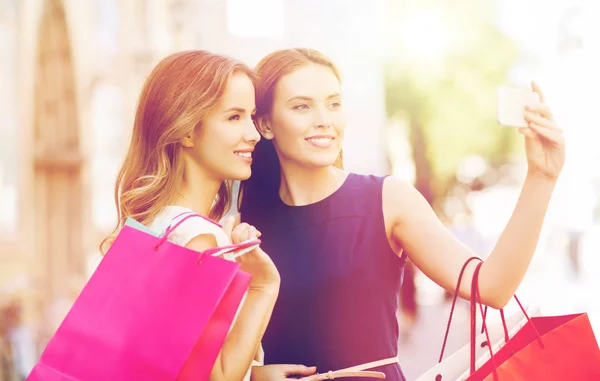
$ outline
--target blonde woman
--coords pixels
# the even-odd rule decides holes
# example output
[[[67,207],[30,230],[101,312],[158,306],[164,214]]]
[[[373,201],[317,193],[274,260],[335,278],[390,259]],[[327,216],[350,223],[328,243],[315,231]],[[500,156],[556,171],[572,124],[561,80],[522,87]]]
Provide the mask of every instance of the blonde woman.
[[[248,224],[239,224],[230,236],[216,223],[227,211],[231,198],[230,181],[248,179],[251,173],[252,153],[260,137],[253,124],[255,101],[252,71],[240,62],[227,57],[203,51],[188,51],[167,56],[156,66],[145,82],[138,103],[130,146],[116,183],[115,194],[118,216],[118,224],[113,235],[104,241],[107,245],[129,217],[161,232],[183,214],[194,212],[207,218],[189,218],[168,238],[175,243],[199,251],[240,241],[261,235]],[[234,381],[248,378],[250,366],[257,352],[278,294],[280,280],[278,272],[268,255],[259,248],[241,257],[242,269],[252,275],[250,288],[210,375],[210,381]],[[231,232],[233,223],[229,221],[225,230]]]

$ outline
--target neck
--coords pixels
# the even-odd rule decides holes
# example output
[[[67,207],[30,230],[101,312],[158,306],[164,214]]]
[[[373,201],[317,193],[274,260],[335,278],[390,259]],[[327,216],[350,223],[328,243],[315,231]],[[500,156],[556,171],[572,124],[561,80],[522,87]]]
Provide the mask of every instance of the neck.
[[[294,206],[308,205],[322,200],[334,193],[344,182],[348,174],[342,170],[332,166],[320,168],[308,168],[295,165],[282,163],[281,170],[281,182],[279,192],[282,201],[286,204]]]
[[[219,189],[223,181],[210,177],[205,171],[190,160],[186,164],[185,175],[184,177],[185,181],[182,188],[171,203],[188,208],[204,216],[208,216],[211,208],[217,195]]]

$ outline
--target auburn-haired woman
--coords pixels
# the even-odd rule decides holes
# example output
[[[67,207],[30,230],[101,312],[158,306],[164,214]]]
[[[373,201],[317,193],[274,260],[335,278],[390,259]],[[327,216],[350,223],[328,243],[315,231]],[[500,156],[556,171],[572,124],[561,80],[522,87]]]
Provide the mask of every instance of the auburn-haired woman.
[[[405,380],[397,359],[398,337],[397,310],[402,271],[407,256],[426,275],[446,290],[453,291],[463,264],[474,254],[443,226],[421,194],[412,186],[396,178],[354,174],[341,169],[341,150],[346,124],[339,71],[330,59],[318,51],[307,49],[287,49],[268,54],[257,66],[257,127],[264,139],[256,146],[251,178],[244,183],[241,204],[242,219],[255,226],[263,233],[262,245],[271,255],[281,275],[280,297],[263,341],[267,366],[253,368],[253,374],[262,381],[280,380],[289,369],[285,364],[317,365],[319,372],[351,368],[366,363],[384,373],[390,381]],[[541,102],[527,106],[525,116],[529,127],[518,129],[525,137],[528,172],[514,212],[498,242],[481,267],[479,282],[483,303],[498,308],[503,307],[514,294],[533,256],[546,210],[558,176],[564,163],[564,140],[538,87],[532,88],[541,96]],[[460,288],[460,296],[469,297],[474,266],[468,269]],[[367,136],[374,133],[372,126],[363,125],[358,132]]]

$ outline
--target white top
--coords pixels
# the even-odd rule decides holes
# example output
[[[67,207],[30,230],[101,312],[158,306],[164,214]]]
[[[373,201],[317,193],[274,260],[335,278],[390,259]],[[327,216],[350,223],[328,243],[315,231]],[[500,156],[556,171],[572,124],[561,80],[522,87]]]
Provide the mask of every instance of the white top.
[[[180,246],[185,246],[195,237],[202,234],[210,234],[214,235],[218,246],[223,246],[230,245],[231,241],[220,227],[213,223],[202,218],[190,218],[183,222],[169,235],[168,240]],[[184,207],[176,206],[166,206],[163,210],[153,221],[149,228],[162,234],[166,229],[187,215],[183,213],[193,213],[193,211]]]
[[[199,235],[208,234],[214,235],[218,246],[224,246],[231,245],[230,239],[219,226],[209,221],[202,218],[189,218],[183,222],[169,235],[168,240],[173,243],[184,247],[194,238]],[[187,208],[179,206],[167,206],[157,216],[149,226],[149,228],[156,232],[163,233],[167,228],[186,216],[187,213],[193,213],[193,211]],[[259,365],[263,365],[263,359],[264,355],[261,346],[259,356],[259,361],[253,361],[252,366]],[[250,381],[250,368],[242,381]],[[246,299],[244,295],[240,308]],[[224,259],[231,260],[225,254]],[[234,322],[237,317],[237,313]]]

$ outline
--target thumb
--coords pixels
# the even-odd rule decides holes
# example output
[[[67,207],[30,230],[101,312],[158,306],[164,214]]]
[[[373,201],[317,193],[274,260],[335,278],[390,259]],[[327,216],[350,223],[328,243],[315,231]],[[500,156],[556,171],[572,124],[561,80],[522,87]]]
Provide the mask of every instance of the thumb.
[[[532,81],[531,84],[532,90],[538,95],[540,104],[545,102],[545,98],[541,88],[540,87],[535,81]]]
[[[304,365],[295,364],[291,364],[289,365],[285,365],[283,369],[284,374],[286,377],[290,375],[301,375],[306,376],[311,375],[315,373],[317,369],[315,366],[311,367],[304,366]]]

